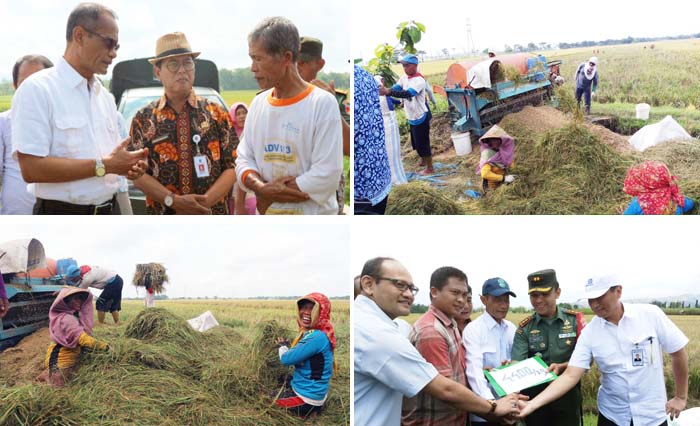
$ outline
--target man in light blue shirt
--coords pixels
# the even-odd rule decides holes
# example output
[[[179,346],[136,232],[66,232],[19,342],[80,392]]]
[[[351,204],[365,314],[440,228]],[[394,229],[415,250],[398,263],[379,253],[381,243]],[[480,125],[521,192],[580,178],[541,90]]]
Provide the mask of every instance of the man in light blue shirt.
[[[363,268],[360,281],[362,294],[357,297],[354,308],[354,424],[365,426],[396,426],[400,425],[402,396],[412,397],[422,390],[437,398],[450,403],[459,409],[488,416],[512,415],[516,413],[517,394],[512,394],[498,401],[480,398],[464,386],[439,374],[435,368],[425,360],[406,338],[399,333],[397,324],[393,321],[396,317],[408,315],[418,289],[413,285],[411,276],[402,264],[392,258],[375,258],[366,262]]]

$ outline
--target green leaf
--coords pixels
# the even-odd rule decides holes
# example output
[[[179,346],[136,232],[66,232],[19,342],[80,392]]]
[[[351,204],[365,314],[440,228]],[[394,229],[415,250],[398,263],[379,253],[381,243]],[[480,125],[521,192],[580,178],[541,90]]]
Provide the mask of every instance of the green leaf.
[[[426,31],[425,25],[421,24],[422,23],[415,22],[415,24],[421,32],[425,33]]]

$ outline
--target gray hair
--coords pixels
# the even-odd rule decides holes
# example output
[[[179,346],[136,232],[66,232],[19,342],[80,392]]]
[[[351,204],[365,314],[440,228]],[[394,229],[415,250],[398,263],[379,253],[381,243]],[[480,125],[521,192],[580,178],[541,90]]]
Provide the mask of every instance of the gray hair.
[[[68,42],[72,41],[72,34],[75,27],[79,26],[94,31],[97,22],[103,14],[109,14],[114,20],[119,19],[114,11],[107,7],[97,3],[79,3],[73,10],[69,16],[66,29],[66,41]]]
[[[31,63],[41,64],[45,68],[49,68],[53,67],[53,63],[46,57],[42,55],[25,55],[16,61],[13,67],[12,71],[13,85],[17,86],[19,75],[19,71],[22,64],[26,62]]]
[[[296,27],[289,19],[282,17],[269,17],[260,22],[252,32],[248,36],[248,42],[251,43],[261,39],[266,52],[275,55],[281,55],[288,51],[292,52],[292,60],[295,64],[298,59],[300,47],[300,40],[298,31]]]

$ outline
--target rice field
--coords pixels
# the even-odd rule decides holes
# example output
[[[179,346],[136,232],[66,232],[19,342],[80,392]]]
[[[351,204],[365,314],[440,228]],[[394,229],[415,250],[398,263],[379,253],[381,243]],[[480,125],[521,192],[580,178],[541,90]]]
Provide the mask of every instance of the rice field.
[[[0,413],[0,425],[127,425],[296,425],[349,425],[349,301],[332,301],[332,318],[338,343],[335,353],[336,369],[324,412],[315,418],[305,421],[287,414],[272,404],[279,390],[278,376],[289,371],[278,362],[276,337],[294,337],[296,330],[294,301],[239,301],[223,300],[171,301],[156,301],[156,309],[142,310],[142,301],[124,301],[121,326],[97,326],[93,336],[109,343],[110,352],[82,354],[79,373],[61,390],[31,381],[39,371],[49,341],[19,342],[19,354],[8,350],[0,355]],[[194,332],[183,320],[197,316],[209,309],[222,325],[204,333]]]

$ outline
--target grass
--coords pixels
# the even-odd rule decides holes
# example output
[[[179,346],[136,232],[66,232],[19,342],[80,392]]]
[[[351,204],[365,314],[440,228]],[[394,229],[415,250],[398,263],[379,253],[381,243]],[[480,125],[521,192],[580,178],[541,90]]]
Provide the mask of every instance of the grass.
[[[4,95],[0,96],[0,112],[6,111],[6,110],[10,109],[11,105],[12,95]]]
[[[99,326],[94,331],[95,337],[106,341],[111,345],[108,353],[88,353],[84,355],[78,375],[61,390],[34,383],[0,387],[0,425],[71,425],[84,424],[107,425],[275,425],[330,424],[349,425],[349,301],[334,301],[332,318],[338,338],[335,354],[337,365],[325,411],[317,419],[305,422],[289,415],[273,406],[272,402],[278,390],[277,375],[289,372],[277,362],[276,337],[293,337],[296,329],[294,301],[157,301],[158,308],[143,311],[141,301],[124,301],[122,314],[123,324],[119,326]],[[183,320],[197,315],[209,309],[223,325],[203,334],[192,331]]]
[[[221,92],[221,95],[224,99],[227,105],[230,107],[237,102],[242,102],[249,106],[255,96],[260,90],[230,90]]]

